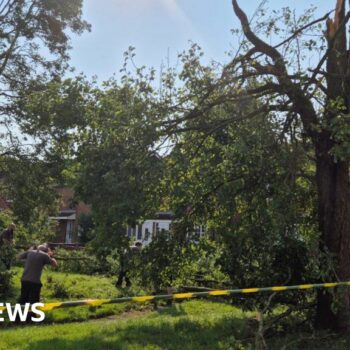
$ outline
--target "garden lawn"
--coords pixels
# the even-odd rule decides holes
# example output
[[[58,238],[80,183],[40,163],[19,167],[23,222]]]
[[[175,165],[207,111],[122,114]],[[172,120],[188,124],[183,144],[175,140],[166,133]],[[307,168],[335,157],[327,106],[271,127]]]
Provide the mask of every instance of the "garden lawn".
[[[81,349],[87,350],[110,349],[172,349],[176,350],[197,349],[256,349],[258,324],[255,312],[245,312],[221,299],[197,299],[176,304],[170,307],[160,307],[158,311],[154,311],[150,303],[129,303],[92,307],[86,306],[62,309],[46,312],[45,324],[20,326],[10,323],[0,324],[0,350],[22,349],[33,350],[52,350]],[[43,273],[42,301],[47,303],[52,301],[97,298],[112,298],[129,295],[141,295],[147,293],[139,289],[116,290],[114,286],[114,278],[55,272],[48,269]],[[350,337],[324,333],[310,334],[297,333],[289,334],[290,327],[279,324],[277,333],[265,334],[265,340],[269,349],[336,350],[350,350]],[[15,302],[19,296],[22,268],[15,268],[14,288],[10,297],[3,301]],[[291,319],[284,324],[297,324],[298,319]],[[274,315],[283,312],[283,308],[276,308]]]
[[[90,350],[105,349],[224,349],[234,344],[238,345],[234,338],[241,338],[245,330],[244,314],[239,310],[227,304],[197,300],[178,304],[170,308],[166,308],[161,311],[134,311],[128,314],[110,317],[102,320],[89,321],[82,323],[74,323],[55,325],[44,325],[26,326],[15,329],[3,330],[0,335],[1,342],[0,350],[20,349],[43,350],[52,349],[57,350],[78,349]]]
[[[87,275],[58,272],[46,267],[42,276],[42,281],[43,285],[41,295],[41,301],[45,303],[56,301],[88,299],[115,298],[122,296],[144,294],[145,292],[137,288],[120,290],[114,287],[115,278],[98,275]],[[46,322],[57,322],[80,321],[92,318],[98,318],[106,316],[119,314],[131,308],[141,310],[148,306],[137,304],[116,304],[114,305],[105,305],[98,308],[94,307],[79,307],[67,309],[59,309],[46,313]],[[18,267],[12,268],[15,273],[11,295],[5,300],[1,300],[1,302],[7,302],[16,303],[20,293],[20,280],[23,269]],[[1,326],[13,326],[8,323]]]
[[[157,311],[132,311],[115,316],[110,316],[103,319],[63,324],[31,325],[0,331],[0,350],[45,350],[49,349],[60,350],[106,350],[110,349],[117,350],[165,349],[174,350],[192,350],[205,349],[209,350],[222,349],[256,349],[255,343],[256,325],[252,313],[244,313],[239,309],[229,304],[205,300],[191,300]],[[314,349],[327,350],[332,349],[345,350],[350,348],[350,337],[342,337],[326,334],[313,335],[293,334],[273,338],[265,338],[269,349],[298,349],[309,350]]]

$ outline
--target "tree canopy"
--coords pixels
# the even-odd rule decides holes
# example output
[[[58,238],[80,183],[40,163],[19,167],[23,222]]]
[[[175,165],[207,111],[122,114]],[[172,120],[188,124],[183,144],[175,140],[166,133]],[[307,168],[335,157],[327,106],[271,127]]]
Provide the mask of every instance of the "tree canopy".
[[[66,28],[79,32],[89,27],[81,18],[81,2],[30,2],[8,1],[7,5],[26,3],[17,10],[28,27],[25,31],[18,29],[18,34],[27,39],[24,48],[47,69],[48,73],[35,69],[29,76],[20,69],[20,61],[26,68],[30,61],[16,57],[10,40],[6,48],[9,58],[4,60],[6,67],[27,76],[20,84],[10,82],[0,68],[0,77],[17,95],[6,97],[6,105],[21,129],[36,140],[36,149],[45,159],[60,160],[81,198],[92,204],[95,220],[101,236],[116,237],[123,224],[130,224],[159,209],[175,210],[184,238],[195,224],[205,224],[211,236],[225,245],[222,267],[235,284],[249,284],[253,281],[264,283],[299,283],[307,279],[320,280],[350,280],[349,87],[349,71],[347,26],[350,16],[344,0],[337,0],[335,11],[315,20],[312,8],[299,18],[288,7],[268,14],[260,7],[254,22],[250,21],[237,0],[232,0],[233,10],[240,22],[243,38],[228,64],[203,64],[201,48],[195,44],[179,55],[180,69],[169,68],[160,73],[160,85],[156,83],[156,70],[134,66],[134,48],[127,51],[121,78],[110,80],[101,85],[88,81],[82,76],[72,79],[60,78],[67,62],[68,37],[64,34]],[[317,297],[316,326],[348,329],[349,294],[320,292]],[[57,60],[41,62],[38,47],[34,44],[32,22],[36,20],[39,38]],[[320,60],[310,60],[310,66],[305,63],[305,58],[320,56]],[[13,47],[20,47],[20,39],[16,40]]]

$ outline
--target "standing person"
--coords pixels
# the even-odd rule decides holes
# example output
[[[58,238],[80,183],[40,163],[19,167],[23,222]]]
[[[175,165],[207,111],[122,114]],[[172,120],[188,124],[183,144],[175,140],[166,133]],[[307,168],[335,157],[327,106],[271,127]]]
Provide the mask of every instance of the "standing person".
[[[16,224],[12,223],[6,228],[8,229],[3,230],[1,234],[0,235],[0,246],[4,244],[14,244],[14,232],[16,228]]]
[[[14,242],[14,234],[16,227],[15,223],[11,223],[8,227],[7,229],[3,230],[1,234],[0,235],[0,247],[2,251],[2,255],[1,259],[7,270],[10,270],[13,256],[14,256],[13,248]]]
[[[132,261],[135,254],[139,254],[141,251],[142,247],[142,243],[140,241],[136,241],[134,245],[127,248],[123,252],[120,257],[120,271],[115,286],[116,288],[120,288],[122,285],[124,279],[126,283],[126,287],[130,287],[131,286],[131,282],[129,277],[129,273],[131,268]]]
[[[41,282],[41,277],[42,271],[45,265],[50,265],[57,268],[57,261],[53,257],[53,253],[51,249],[46,244],[42,244],[37,247],[37,249],[29,250],[18,255],[18,259],[25,260],[25,266],[23,274],[21,280],[21,294],[19,302],[20,304],[31,303],[35,303],[40,301],[40,294],[42,285]]]

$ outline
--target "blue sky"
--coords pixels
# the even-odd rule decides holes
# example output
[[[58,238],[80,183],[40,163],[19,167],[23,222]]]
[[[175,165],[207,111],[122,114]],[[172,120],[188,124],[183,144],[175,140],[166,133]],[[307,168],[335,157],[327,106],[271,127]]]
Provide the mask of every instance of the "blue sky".
[[[72,41],[71,63],[76,69],[76,73],[84,72],[88,76],[97,75],[99,79],[106,79],[118,72],[122,65],[123,59],[123,53],[130,45],[136,47],[136,64],[152,66],[158,69],[162,63],[166,63],[168,55],[171,65],[175,64],[178,53],[189,47],[189,39],[202,46],[208,59],[224,62],[228,59],[225,53],[232,48],[233,42],[230,29],[238,27],[238,23],[233,13],[230,0],[84,0],[84,17],[92,26],[92,31],[79,36],[73,36]],[[318,3],[318,13],[322,14],[331,9],[334,1],[318,0],[320,1],[298,0],[293,2],[285,0],[270,0],[267,6],[271,9],[278,9],[288,5],[297,9],[299,13],[312,4]],[[252,15],[260,2],[251,0],[240,0],[239,3],[248,15]]]

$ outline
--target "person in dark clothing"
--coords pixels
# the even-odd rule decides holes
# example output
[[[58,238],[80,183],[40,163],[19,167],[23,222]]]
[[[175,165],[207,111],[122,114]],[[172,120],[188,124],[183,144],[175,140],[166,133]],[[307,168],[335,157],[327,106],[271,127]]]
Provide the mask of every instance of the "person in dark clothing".
[[[11,223],[8,227],[8,228],[3,231],[2,232],[0,235],[0,245],[7,244],[13,244],[14,242],[14,233],[16,226],[14,223]]]
[[[53,253],[47,245],[44,244],[37,247],[37,249],[29,250],[18,255],[18,259],[23,260],[25,259],[25,266],[23,274],[21,280],[21,294],[19,302],[20,304],[31,303],[35,303],[40,301],[40,293],[42,285],[41,282],[41,277],[42,271],[45,265],[50,265],[57,268],[57,261],[53,257]]]
[[[7,270],[10,270],[12,262],[12,259],[14,255],[13,249],[14,239],[14,233],[16,226],[13,222],[8,227],[7,229],[3,230],[0,236],[1,259]]]
[[[134,244],[136,245],[131,246],[124,250],[123,254],[121,254],[120,259],[120,270],[117,281],[116,282],[115,287],[118,288],[122,287],[123,281],[125,279],[126,287],[130,287],[131,286],[131,282],[129,277],[129,273],[134,255],[139,254],[142,248],[142,243],[138,241]]]

